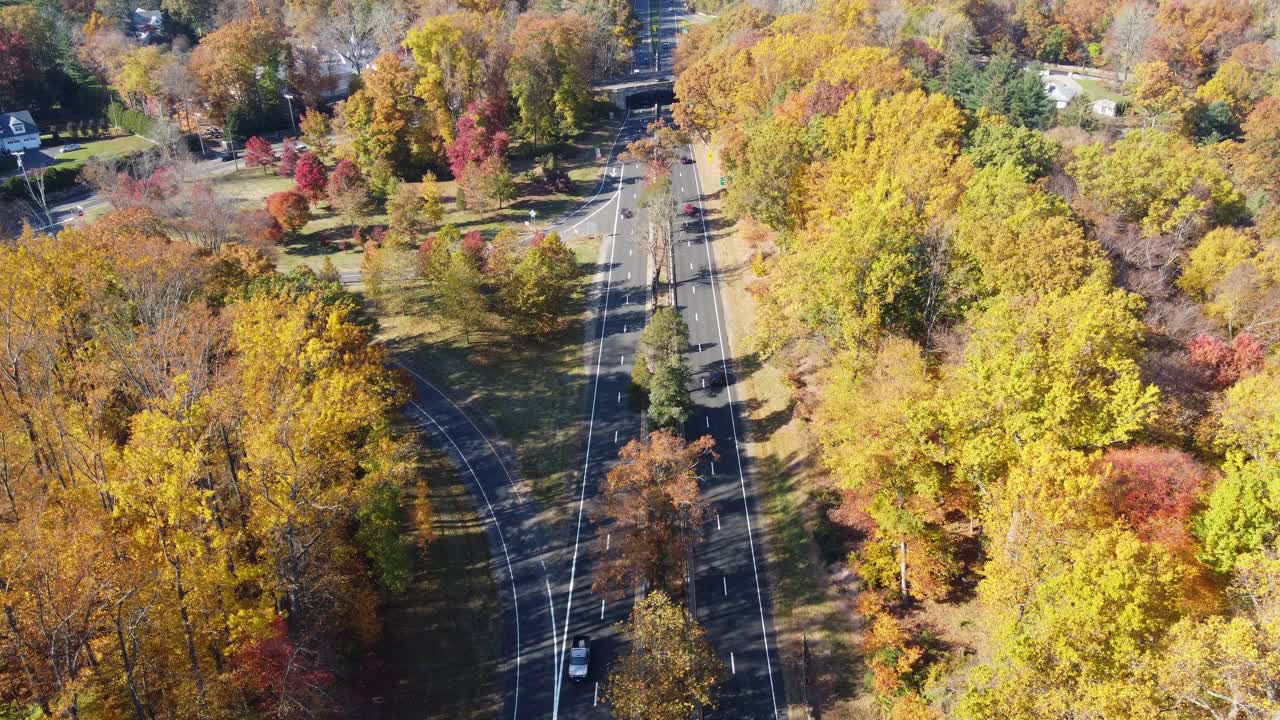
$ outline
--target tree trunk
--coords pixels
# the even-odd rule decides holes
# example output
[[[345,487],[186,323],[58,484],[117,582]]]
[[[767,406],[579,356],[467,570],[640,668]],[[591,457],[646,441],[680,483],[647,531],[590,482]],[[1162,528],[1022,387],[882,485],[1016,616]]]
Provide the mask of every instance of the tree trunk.
[[[197,701],[200,717],[207,717],[207,711],[205,698],[206,692],[205,684],[199,662],[194,639],[194,635],[185,601],[186,591],[182,581],[181,566],[176,557],[171,555],[169,551],[163,529],[159,530],[161,548],[166,560],[174,571],[174,586],[179,608],[180,618],[184,633],[189,664],[197,691]]]
[[[146,720],[146,715],[137,692],[133,669],[133,660],[130,656],[125,641],[121,616],[122,606],[118,605],[115,620],[116,634],[123,667],[125,671],[127,685],[136,720]]]
[[[907,545],[905,535],[900,536],[899,546],[900,562],[900,590],[902,603],[904,607],[909,603],[907,575]]]

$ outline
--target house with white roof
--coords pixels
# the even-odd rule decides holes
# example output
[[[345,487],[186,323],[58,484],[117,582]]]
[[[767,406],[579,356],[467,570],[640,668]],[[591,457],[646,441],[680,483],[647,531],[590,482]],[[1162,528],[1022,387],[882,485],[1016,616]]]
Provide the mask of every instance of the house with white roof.
[[[1083,88],[1075,79],[1067,75],[1060,75],[1041,73],[1041,80],[1050,98],[1058,109],[1063,109],[1077,96],[1083,93]]]
[[[0,113],[0,148],[6,153],[14,153],[32,149],[38,149],[41,144],[40,130],[29,112],[24,110],[10,113]]]

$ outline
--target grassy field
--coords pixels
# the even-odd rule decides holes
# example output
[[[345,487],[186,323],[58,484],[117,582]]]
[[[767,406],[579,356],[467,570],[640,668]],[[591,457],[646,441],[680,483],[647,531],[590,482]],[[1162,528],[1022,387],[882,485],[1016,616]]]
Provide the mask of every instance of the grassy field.
[[[709,222],[716,244],[718,273],[724,285],[722,297],[741,382],[739,401],[745,404],[748,416],[748,436],[743,444],[752,460],[756,489],[760,492],[769,530],[768,561],[778,641],[790,706],[788,717],[794,720],[806,719],[801,658],[806,638],[810,654],[808,698],[825,718],[879,718],[869,695],[861,693],[863,672],[860,653],[862,623],[853,608],[860,582],[848,573],[837,542],[818,542],[840,532],[826,519],[821,468],[817,466],[813,440],[804,421],[795,417],[789,382],[780,368],[744,354],[744,345],[752,326],[756,300],[749,292],[751,250],[722,215],[722,201],[713,197],[706,205]],[[704,190],[718,188],[718,170],[701,161],[698,166]],[[698,147],[696,156],[706,158],[706,147]]]
[[[1106,81],[1097,79],[1077,76],[1076,80],[1090,98],[1094,100],[1103,99],[1107,99],[1112,100],[1118,103],[1123,102],[1128,102],[1132,99],[1127,95],[1120,91],[1113,89],[1110,83]]]
[[[412,502],[424,499],[432,506],[432,537],[428,540],[414,527],[414,538],[418,543],[413,580],[407,592],[392,600],[384,610],[385,633],[378,656],[385,665],[372,689],[379,699],[373,716],[379,720],[445,720],[468,717],[497,717],[502,704],[498,667],[501,625],[495,583],[489,569],[489,556],[482,518],[476,512],[469,491],[447,459],[433,452],[426,451],[422,471],[424,482],[416,486]]]
[[[546,507],[556,506],[575,475],[582,436],[583,410],[587,377],[582,361],[583,322],[586,315],[581,293],[571,322],[558,332],[543,339],[519,335],[503,318],[490,314],[483,326],[465,334],[435,316],[421,284],[411,279],[389,290],[377,313],[382,330],[381,338],[404,364],[418,369],[457,401],[461,401],[492,423],[492,430],[515,449],[523,478]],[[583,238],[567,243],[579,256],[595,258],[597,238]],[[583,289],[590,280],[589,272],[582,277]]]
[[[595,192],[601,173],[601,161],[596,159],[596,150],[606,156],[617,130],[617,123],[604,123],[574,139],[536,152],[517,144],[512,150],[511,169],[516,178],[517,200],[503,208],[486,210],[456,208],[457,184],[451,180],[439,182],[446,212],[440,224],[452,224],[463,232],[478,231],[490,238],[504,227],[524,228],[532,209],[536,214],[536,224],[542,226],[581,205]],[[304,263],[319,271],[326,257],[342,272],[359,270],[363,253],[359,248],[341,249],[340,242],[351,238],[353,228],[321,203],[313,208],[313,219],[294,239],[281,246],[277,262],[279,269],[286,272]],[[293,188],[292,179],[279,177],[273,169],[245,168],[217,177],[213,182],[220,193],[235,200],[243,207],[261,207],[267,195]],[[574,182],[573,191],[565,194],[547,193],[528,175],[536,165],[535,156],[554,152]],[[362,219],[365,225],[385,225],[386,214],[374,213]],[[583,249],[579,258],[585,262],[594,260],[594,249]],[[419,183],[409,183],[416,189]]]
[[[71,138],[70,142],[78,142],[82,145],[82,149],[59,155],[59,147],[49,147],[44,150],[57,161],[49,167],[80,167],[91,157],[102,159],[122,156],[148,148],[152,144],[147,140],[134,134],[120,137],[101,140],[80,142]]]

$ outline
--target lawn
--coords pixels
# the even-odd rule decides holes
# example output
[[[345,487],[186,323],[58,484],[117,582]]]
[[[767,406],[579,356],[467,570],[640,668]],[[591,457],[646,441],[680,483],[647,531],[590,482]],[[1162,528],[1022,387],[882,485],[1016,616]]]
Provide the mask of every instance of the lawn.
[[[1118,103],[1127,103],[1131,101],[1130,97],[1122,92],[1112,88],[1112,84],[1104,80],[1092,78],[1077,76],[1076,80],[1088,96],[1093,100],[1104,99],[1112,100]]]
[[[521,476],[547,509],[558,507],[567,496],[577,467],[583,436],[587,375],[583,362],[583,323],[587,313],[580,294],[570,322],[559,332],[540,338],[521,335],[503,318],[490,314],[483,326],[466,334],[435,316],[424,288],[417,280],[407,280],[389,289],[376,311],[382,332],[380,336],[401,362],[422,372],[456,401],[465,402],[502,441],[511,444],[519,460]],[[566,241],[580,257],[596,258],[598,237]],[[589,270],[582,277],[583,290],[591,279]]]
[[[501,209],[460,209],[456,207],[456,183],[451,180],[439,182],[446,212],[440,224],[452,224],[463,232],[479,231],[489,239],[505,226],[524,229],[531,209],[536,212],[536,225],[542,226],[583,204],[595,193],[600,177],[602,160],[597,160],[596,152],[607,155],[617,130],[617,122],[602,123],[570,141],[535,150],[521,144],[514,145],[511,152],[511,170],[516,179],[517,200]],[[342,250],[340,242],[351,238],[352,228],[324,206],[313,207],[314,219],[302,229],[298,237],[282,245],[277,261],[278,269],[286,272],[304,263],[319,271],[326,256],[343,272],[358,270],[364,253],[358,248]],[[272,169],[246,168],[217,177],[213,182],[220,193],[237,201],[244,207],[261,207],[267,195],[293,188],[293,180],[277,176]],[[530,177],[538,156],[554,153],[575,183],[573,190],[568,194],[548,193]],[[386,224],[386,214],[376,213],[362,219],[366,225]],[[595,261],[594,248],[577,247],[582,262]],[[409,183],[416,189],[419,183]]]
[[[425,498],[431,509],[432,538],[423,537],[420,528],[409,528],[417,547],[412,583],[406,592],[389,600],[384,612],[385,631],[378,657],[385,665],[381,672],[371,673],[372,692],[381,711],[371,716],[386,720],[446,720],[454,718],[496,717],[501,710],[498,664],[501,624],[495,621],[500,615],[493,574],[489,570],[489,553],[483,524],[462,477],[443,455],[425,449],[420,476],[424,481],[414,486],[406,499],[408,507]]]
[[[50,147],[44,148],[45,152],[55,159],[55,163],[49,167],[80,167],[91,157],[105,159],[122,156],[146,149],[152,146],[151,142],[137,135],[126,135],[126,136],[94,141],[81,142],[82,149],[59,155],[59,147]],[[68,142],[79,142],[73,139]]]

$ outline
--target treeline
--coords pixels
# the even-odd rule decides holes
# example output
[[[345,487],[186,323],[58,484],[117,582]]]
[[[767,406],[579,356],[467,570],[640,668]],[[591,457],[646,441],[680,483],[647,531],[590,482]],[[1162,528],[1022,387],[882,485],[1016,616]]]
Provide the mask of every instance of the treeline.
[[[1,248],[0,323],[8,347],[0,382],[0,603],[4,607],[3,703],[19,716],[153,718],[318,717],[356,706],[350,688],[361,658],[379,637],[379,590],[402,591],[409,579],[409,555],[401,543],[400,494],[415,478],[415,451],[392,423],[405,394],[346,292],[305,272],[281,277],[258,249],[238,242],[207,251],[171,239],[149,211],[131,208],[53,236],[31,235]]]
[[[788,371],[798,412],[811,423],[821,461],[845,499],[836,516],[866,533],[854,563],[867,586],[869,688],[894,718],[1268,717],[1275,712],[1280,664],[1279,595],[1280,476],[1276,472],[1280,359],[1268,347],[1276,340],[1275,205],[1268,180],[1277,168],[1267,73],[1238,73],[1224,62],[1198,92],[1170,79],[1167,92],[1204,96],[1232,72],[1244,139],[1214,144],[1166,109],[1147,128],[1117,138],[1050,126],[1055,120],[1036,79],[1006,51],[980,69],[966,54],[975,20],[950,6],[915,6],[832,2],[806,14],[775,17],[745,4],[732,6],[714,23],[692,29],[678,51],[676,120],[719,146],[727,182],[726,205],[754,250],[759,306],[752,349]],[[911,606],[923,600],[948,604],[974,580],[990,647],[980,662],[949,656],[912,632]],[[1206,63],[1232,52],[1220,44]]]

